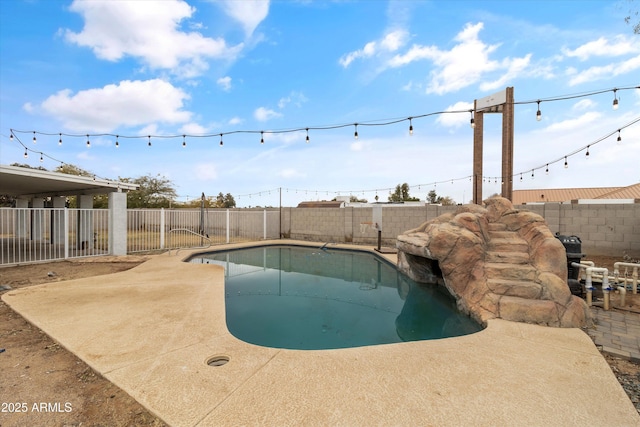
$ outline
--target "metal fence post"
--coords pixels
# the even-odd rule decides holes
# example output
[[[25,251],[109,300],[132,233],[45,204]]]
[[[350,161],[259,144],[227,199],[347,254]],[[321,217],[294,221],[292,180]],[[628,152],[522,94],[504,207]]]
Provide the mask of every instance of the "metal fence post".
[[[63,238],[64,244],[64,259],[68,259],[69,257],[69,209],[65,207],[63,210],[63,220],[64,232],[63,231],[64,240]]]
[[[267,212],[266,210],[267,209],[263,210],[263,240],[266,240],[267,238]]]
[[[165,247],[165,212],[164,208],[161,208],[160,213],[160,249],[164,249]]]
[[[230,243],[230,212],[228,208],[226,211],[226,243]]]

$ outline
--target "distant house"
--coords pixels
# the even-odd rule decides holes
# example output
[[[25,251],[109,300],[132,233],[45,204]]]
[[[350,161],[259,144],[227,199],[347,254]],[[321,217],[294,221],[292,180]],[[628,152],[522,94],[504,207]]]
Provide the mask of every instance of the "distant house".
[[[551,202],[564,203],[578,203],[579,200],[611,200],[625,201],[629,203],[640,203],[640,183],[624,187],[611,187],[577,188],[547,189],[519,190],[513,190],[513,194],[512,201],[514,205]]]
[[[344,201],[306,201],[298,204],[297,208],[342,208],[346,205]]]

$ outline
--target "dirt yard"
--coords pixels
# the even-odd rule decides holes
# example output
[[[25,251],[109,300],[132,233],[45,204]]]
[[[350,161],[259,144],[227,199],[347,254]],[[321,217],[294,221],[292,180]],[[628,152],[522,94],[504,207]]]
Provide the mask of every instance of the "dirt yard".
[[[167,425],[149,412],[126,393],[108,381],[71,353],[67,351],[39,329],[29,323],[0,300],[0,365],[2,372],[0,379],[0,426],[20,426],[163,426]],[[39,284],[108,274],[130,269],[144,261],[145,257],[104,257],[81,260],[0,268],[0,294],[9,290]],[[605,355],[614,373],[640,413],[640,364]],[[600,266],[613,270],[613,263],[621,258],[598,257],[590,259]],[[640,305],[633,308],[640,310]]]

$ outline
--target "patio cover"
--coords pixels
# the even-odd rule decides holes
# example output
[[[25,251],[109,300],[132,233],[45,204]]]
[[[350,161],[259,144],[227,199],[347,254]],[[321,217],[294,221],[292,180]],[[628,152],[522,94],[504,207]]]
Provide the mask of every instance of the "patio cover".
[[[138,186],[134,184],[115,181],[111,181],[89,177],[79,176],[13,166],[0,165],[0,193],[16,197],[37,197],[60,196],[90,194],[104,194],[115,192],[136,190]]]

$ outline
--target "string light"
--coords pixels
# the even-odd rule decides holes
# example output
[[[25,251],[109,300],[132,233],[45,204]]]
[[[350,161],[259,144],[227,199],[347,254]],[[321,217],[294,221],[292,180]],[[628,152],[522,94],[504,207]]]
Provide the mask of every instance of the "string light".
[[[13,131],[12,133],[11,131],[9,138],[10,141],[13,141],[14,139]]]
[[[620,143],[621,143],[622,139],[621,138],[620,129],[618,129],[618,133],[617,142]]]
[[[183,134],[183,139],[182,146],[183,148],[186,147],[186,135]]]
[[[119,144],[118,137],[120,136],[116,135],[115,147],[118,148],[119,148]]]
[[[470,122],[470,126],[471,128],[475,128],[475,121],[473,115],[473,110],[469,110],[469,111],[471,115]]]
[[[86,145],[88,149],[89,147],[90,149],[91,145],[89,137],[89,134],[85,135],[87,136],[87,140]]]
[[[548,176],[549,172],[549,167],[547,163],[545,172]]]
[[[358,133],[357,129],[358,123],[355,123],[354,126],[355,126],[354,139],[356,139],[357,141],[358,137]]]
[[[24,157],[25,159],[28,158],[28,153],[26,147],[25,148]]]
[[[520,178],[520,182],[524,181],[523,180],[523,177],[521,172],[520,176],[521,174]]]
[[[412,117],[409,117],[409,135],[412,136],[413,136],[413,132]]]
[[[565,156],[564,161],[564,165],[565,169],[569,167],[568,166],[567,156]]]
[[[41,152],[40,154],[40,161],[42,164],[43,160],[43,156]]]
[[[152,136],[148,135],[148,146],[150,147],[152,146],[151,141],[151,137]]]
[[[309,143],[310,141],[308,132],[309,130],[310,129],[306,128],[306,143]]]
[[[538,107],[537,108],[536,119],[537,121],[541,121],[542,118],[540,108],[540,100],[538,100],[537,103]]]
[[[261,137],[260,144],[264,144],[263,130],[262,132],[261,130]]]
[[[616,97],[617,88],[615,88],[613,89],[614,97],[613,104],[612,106],[613,110],[617,110],[619,106],[617,96]]]
[[[219,145],[222,146],[223,146],[223,138],[222,140],[223,135],[221,132],[220,137],[220,141]]]
[[[534,179],[534,169],[532,169],[531,174],[531,179]]]
[[[590,146],[588,144],[586,154],[586,158],[588,159],[590,154],[589,150]]]
[[[60,132],[59,137],[58,145],[62,145],[62,135]]]
[[[34,130],[33,135],[33,142],[35,145],[37,141],[36,138],[36,133]]]

